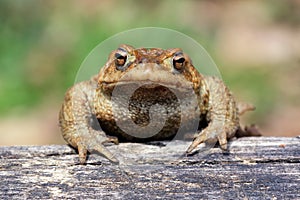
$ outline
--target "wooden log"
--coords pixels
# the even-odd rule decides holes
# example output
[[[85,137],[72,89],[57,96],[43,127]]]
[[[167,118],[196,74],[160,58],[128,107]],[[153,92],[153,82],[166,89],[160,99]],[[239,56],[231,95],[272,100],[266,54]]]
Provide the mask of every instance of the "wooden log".
[[[199,152],[187,157],[183,154],[190,143],[184,141],[160,142],[149,144],[124,143],[117,145],[112,145],[108,147],[120,161],[120,165],[114,165],[99,155],[91,154],[86,165],[79,165],[78,157],[75,150],[66,145],[0,147],[0,199],[129,199],[243,199],[300,199],[300,138],[266,137],[250,137],[237,139],[229,143],[229,153],[224,153],[217,147],[211,149],[206,152]]]

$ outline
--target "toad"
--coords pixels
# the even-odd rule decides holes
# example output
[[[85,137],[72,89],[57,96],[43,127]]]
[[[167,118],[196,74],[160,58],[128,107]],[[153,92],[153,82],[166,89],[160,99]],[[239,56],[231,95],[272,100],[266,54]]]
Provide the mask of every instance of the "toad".
[[[59,123],[63,137],[69,144],[78,150],[80,163],[85,164],[88,152],[97,152],[113,162],[118,164],[118,159],[110,152],[104,144],[110,142],[117,144],[121,142],[143,142],[176,139],[187,134],[193,133],[194,138],[186,153],[191,153],[200,143],[219,143],[221,149],[227,150],[227,140],[239,135],[256,134],[254,129],[242,129],[239,122],[239,116],[245,112],[255,108],[249,104],[238,104],[229,89],[225,85],[221,79],[213,76],[205,76],[197,71],[188,55],[178,48],[167,49],[155,48],[137,48],[127,45],[121,45],[116,50],[112,51],[105,65],[101,68],[99,73],[88,80],[76,84],[67,91],[59,115]]]

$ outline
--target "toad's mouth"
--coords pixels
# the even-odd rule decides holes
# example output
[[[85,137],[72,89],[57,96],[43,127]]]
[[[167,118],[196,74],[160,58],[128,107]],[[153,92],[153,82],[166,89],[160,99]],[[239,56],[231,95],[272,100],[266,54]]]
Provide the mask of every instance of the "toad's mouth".
[[[115,87],[122,86],[126,86],[138,85],[142,86],[146,88],[154,88],[160,85],[173,90],[181,91],[185,92],[193,89],[193,83],[185,78],[183,75],[178,72],[172,71],[161,66],[156,64],[151,64],[141,64],[130,70],[125,72],[118,80],[112,79],[103,80],[101,85],[105,87],[103,88],[111,89]]]
[[[102,82],[102,85],[104,89],[112,90],[113,89],[117,87],[121,87],[123,88],[130,87],[134,87],[138,88],[141,87],[151,89],[157,88],[158,86],[162,86],[167,88],[181,92],[187,92],[192,90],[192,85],[193,84],[184,82],[173,80],[175,81],[162,81],[142,80],[121,80],[123,81],[113,82]]]

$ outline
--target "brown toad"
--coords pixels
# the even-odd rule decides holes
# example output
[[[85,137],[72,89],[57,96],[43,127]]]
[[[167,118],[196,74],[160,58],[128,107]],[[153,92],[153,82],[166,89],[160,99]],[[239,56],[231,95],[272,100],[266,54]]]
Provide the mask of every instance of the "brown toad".
[[[247,104],[237,105],[230,91],[219,78],[201,75],[194,67],[190,59],[181,49],[177,48],[164,50],[159,48],[140,48],[136,49],[128,45],[122,45],[111,53],[105,66],[100,70],[99,74],[93,77],[88,81],[77,83],[67,91],[59,116],[59,122],[64,139],[71,145],[78,149],[81,164],[85,163],[87,152],[97,151],[113,162],[119,162],[107,149],[103,144],[107,142],[112,142],[116,144],[120,141],[141,142],[172,139],[180,132],[190,133],[196,124],[196,136],[187,151],[189,153],[202,143],[213,143],[218,141],[222,149],[227,150],[227,140],[241,133],[246,133],[241,128],[239,122],[239,115],[254,108]],[[117,95],[113,93],[118,89]],[[153,129],[154,133],[148,134]]]

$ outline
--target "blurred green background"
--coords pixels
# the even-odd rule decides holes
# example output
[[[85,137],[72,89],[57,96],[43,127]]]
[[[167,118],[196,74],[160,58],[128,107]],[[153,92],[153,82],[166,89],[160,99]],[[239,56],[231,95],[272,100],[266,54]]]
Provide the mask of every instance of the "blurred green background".
[[[238,100],[253,102],[258,110],[242,118],[244,123],[256,123],[261,129],[265,135],[274,135],[291,136],[300,134],[300,100],[300,0],[236,1],[232,0],[224,1],[209,0],[203,1],[150,0],[144,1],[116,1],[110,0],[64,1],[54,0],[50,1],[34,0],[20,1],[0,0],[0,7],[0,145],[42,144],[63,143],[58,127],[57,117],[65,92],[74,82],[76,74],[83,60],[94,47],[107,38],[122,31],[137,27],[154,26],[169,28],[179,31],[190,36],[199,42],[208,52],[217,64],[225,82],[231,88]]]

